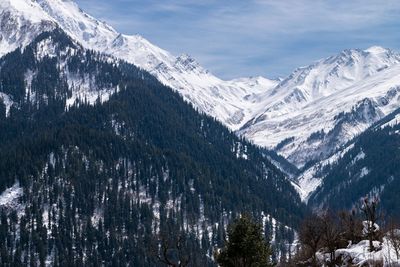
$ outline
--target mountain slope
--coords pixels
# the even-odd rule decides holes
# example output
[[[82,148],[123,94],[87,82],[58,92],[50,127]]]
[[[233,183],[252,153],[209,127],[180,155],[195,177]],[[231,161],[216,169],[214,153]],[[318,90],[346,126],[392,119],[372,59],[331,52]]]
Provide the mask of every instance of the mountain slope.
[[[172,239],[181,232],[185,239],[185,246],[192,257],[194,266],[215,266],[210,259],[214,247],[223,241],[227,223],[240,212],[249,211],[265,223],[266,233],[274,239],[278,247],[285,246],[284,240],[293,239],[293,231],[284,224],[295,228],[306,210],[297,194],[286,178],[257,147],[238,137],[213,118],[198,113],[177,94],[157,81],[154,77],[132,65],[83,48],[60,29],[38,35],[33,43],[6,55],[0,59],[0,82],[3,93],[10,96],[14,102],[7,114],[5,105],[0,105],[0,192],[0,225],[1,265],[13,265],[35,263],[54,265],[112,265],[159,266],[154,260],[158,245],[166,238]],[[114,92],[105,103],[101,101],[103,94],[99,94],[93,103],[82,97],[67,106],[79,80],[90,80],[90,88],[94,93],[114,88]],[[43,44],[51,44],[47,54],[42,55]],[[25,81],[26,73],[30,73],[31,83],[28,88]]]
[[[258,145],[273,149],[299,167],[322,160],[330,156],[342,145],[363,131],[374,122],[393,111],[398,101],[391,97],[399,83],[396,79],[398,72],[397,66],[400,61],[400,56],[395,52],[378,47],[372,47],[366,50],[346,50],[339,54],[298,69],[283,80],[270,80],[260,77],[247,78],[224,81],[213,75],[187,54],[176,57],[152,44],[139,35],[130,36],[119,33],[105,23],[97,20],[84,12],[71,0],[62,1],[58,0],[5,0],[1,2],[2,31],[4,36],[0,41],[1,50],[3,54],[24,45],[37,34],[46,29],[60,27],[71,37],[86,48],[111,55],[124,60],[148,71],[158,78],[161,82],[177,91],[187,101],[200,111],[214,117],[231,129]]]
[[[366,50],[346,50],[339,54],[298,69],[285,79],[273,81],[260,77],[247,78],[224,81],[214,76],[187,54],[176,57],[152,44],[139,35],[128,36],[119,33],[105,23],[99,21],[84,12],[71,0],[5,0],[0,3],[1,7],[0,15],[1,23],[0,55],[14,50],[20,47],[25,48],[34,37],[46,30],[61,28],[71,37],[73,42],[81,44],[85,48],[111,55],[108,60],[114,61],[120,57],[148,71],[164,84],[170,86],[199,111],[211,115],[241,136],[260,146],[275,150],[299,168],[303,166],[305,171],[295,182],[304,188],[299,189],[303,199],[307,199],[309,195],[321,182],[320,168],[337,157],[345,144],[364,131],[375,122],[383,118],[399,106],[400,70],[400,55],[394,52],[380,47],[372,47]],[[120,89],[114,86],[92,90],[90,77],[70,76],[67,72],[64,77],[68,86],[64,87],[67,92],[66,107],[73,105],[76,101],[94,104],[100,95],[103,102]],[[18,107],[18,96],[12,94],[10,88],[1,89],[0,98],[5,103],[6,114]],[[290,164],[282,163],[269,156],[276,165],[293,177],[298,174],[298,170]],[[35,73],[27,72],[19,78],[21,88],[24,83],[28,84],[28,90]],[[42,51],[49,51],[48,44],[42,44]],[[35,103],[35,95],[29,94],[30,101]],[[42,101],[46,101],[47,94],[43,94]]]
[[[335,209],[350,208],[355,205],[359,204],[360,199],[364,197],[378,197],[380,200],[380,206],[385,213],[385,216],[391,216],[398,217],[399,211],[399,203],[398,193],[400,189],[400,169],[398,164],[400,155],[399,149],[400,145],[400,111],[397,110],[376,124],[358,137],[353,143],[349,144],[349,148],[338,161],[327,167],[325,171],[325,177],[319,188],[310,196],[309,204],[315,208],[330,208]]]
[[[254,107],[259,101],[255,95],[275,86],[278,82],[262,78],[250,78],[228,81],[223,81],[201,67],[194,59],[187,55],[176,57],[152,44],[139,35],[132,36],[121,34],[106,24],[97,20],[84,12],[71,0],[33,0],[4,0],[1,5],[2,9],[1,17],[6,17],[2,20],[7,22],[7,28],[15,32],[20,38],[8,38],[0,39],[0,47],[5,47],[0,51],[0,55],[27,44],[27,40],[31,40],[34,36],[50,27],[43,27],[43,24],[50,25],[57,25],[86,48],[105,53],[124,60],[148,71],[157,77],[160,81],[176,90],[188,101],[201,111],[216,118],[232,129],[238,129],[242,124],[253,116]],[[21,18],[21,23],[13,23]],[[35,14],[33,18],[28,14]],[[16,18],[9,21],[9,17]]]
[[[387,115],[398,107],[399,101],[397,96],[400,83],[400,71],[399,67],[400,55],[389,50],[373,47],[367,50],[346,50],[339,55],[319,61],[312,65],[297,70],[273,89],[263,95],[264,109],[257,111],[258,115],[244,125],[239,133],[260,145],[271,148],[275,147],[278,152],[300,167],[311,161],[318,161],[331,155],[341,146],[365,130],[373,123]]]
[[[36,2],[21,0],[17,0],[9,1],[0,1],[0,56],[10,52],[20,47],[28,45],[37,35],[44,31],[54,29],[56,23],[47,14],[43,12],[40,6]]]

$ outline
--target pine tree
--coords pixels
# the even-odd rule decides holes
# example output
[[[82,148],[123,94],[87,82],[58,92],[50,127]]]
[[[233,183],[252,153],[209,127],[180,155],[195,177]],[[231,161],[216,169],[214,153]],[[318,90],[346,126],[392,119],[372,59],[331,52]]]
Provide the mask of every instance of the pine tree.
[[[269,243],[265,239],[262,229],[262,225],[254,222],[252,218],[248,215],[242,215],[241,217],[228,227],[228,240],[223,249],[215,253],[215,258],[218,264],[223,267],[257,267],[272,266],[270,261],[271,251]]]

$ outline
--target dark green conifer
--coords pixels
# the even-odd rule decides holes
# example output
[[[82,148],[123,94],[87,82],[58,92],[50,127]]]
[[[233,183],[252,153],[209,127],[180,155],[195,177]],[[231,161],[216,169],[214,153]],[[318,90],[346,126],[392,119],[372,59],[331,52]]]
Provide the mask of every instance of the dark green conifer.
[[[243,215],[228,227],[228,240],[222,250],[216,252],[215,257],[219,265],[223,267],[263,267],[272,266],[270,259],[272,253],[269,244],[265,239],[262,229],[262,225],[253,221],[250,215]]]

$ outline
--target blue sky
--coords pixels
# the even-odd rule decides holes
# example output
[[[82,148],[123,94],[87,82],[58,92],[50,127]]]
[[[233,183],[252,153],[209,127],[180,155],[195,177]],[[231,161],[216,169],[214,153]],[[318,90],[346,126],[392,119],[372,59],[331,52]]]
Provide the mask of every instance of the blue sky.
[[[90,14],[109,23],[119,31],[128,34],[140,34],[156,45],[177,55],[186,53],[192,56],[213,73],[225,79],[247,76],[262,75],[271,78],[287,75],[297,67],[307,65],[318,59],[323,58],[349,48],[367,48],[373,45],[378,45],[400,51],[400,1],[396,0],[156,0],[76,0],[80,7]]]

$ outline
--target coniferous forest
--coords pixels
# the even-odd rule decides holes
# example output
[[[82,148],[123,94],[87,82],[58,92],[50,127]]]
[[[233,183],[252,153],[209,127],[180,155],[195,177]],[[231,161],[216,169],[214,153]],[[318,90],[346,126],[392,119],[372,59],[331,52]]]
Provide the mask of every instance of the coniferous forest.
[[[274,260],[288,252],[288,245],[306,212],[306,208],[288,180],[268,159],[263,151],[228,130],[213,118],[200,114],[177,94],[144,71],[124,62],[84,49],[59,30],[42,34],[26,48],[17,50],[0,59],[0,91],[12,96],[13,106],[8,106],[5,100],[0,105],[0,191],[11,192],[12,197],[0,207],[0,266],[111,266],[165,266],[159,259],[163,244],[172,243],[179,238],[186,255],[190,255],[189,266],[215,266],[213,255],[215,248],[223,246],[226,236],[227,225],[244,212],[250,212],[263,226],[267,239],[274,239]],[[39,48],[42,43],[49,44],[54,48],[52,54],[41,55]],[[85,84],[89,90],[83,96],[72,98]]]
[[[400,213],[398,192],[400,191],[400,182],[399,155],[398,150],[400,146],[399,125],[390,125],[390,121],[394,120],[400,111],[396,111],[373,125],[366,131],[355,139],[351,144],[351,149],[346,153],[332,166],[328,166],[323,170],[326,174],[323,185],[314,192],[310,199],[309,205],[312,207],[318,207],[329,208],[334,210],[347,209],[351,209],[357,205],[360,199],[366,196],[371,198],[375,197],[379,197],[385,216],[400,219]]]
[[[155,1],[25,0],[0,0],[0,266],[124,266],[147,267],[276,267],[400,266],[400,54],[393,45],[396,7],[400,12],[400,4],[383,5],[379,2],[337,4],[327,0],[317,4],[280,1],[232,1]],[[172,51],[167,51],[149,40],[154,40]],[[182,51],[193,53],[195,57],[185,54],[173,55]],[[111,20],[111,25],[95,16]],[[306,59],[314,62],[305,66]]]

